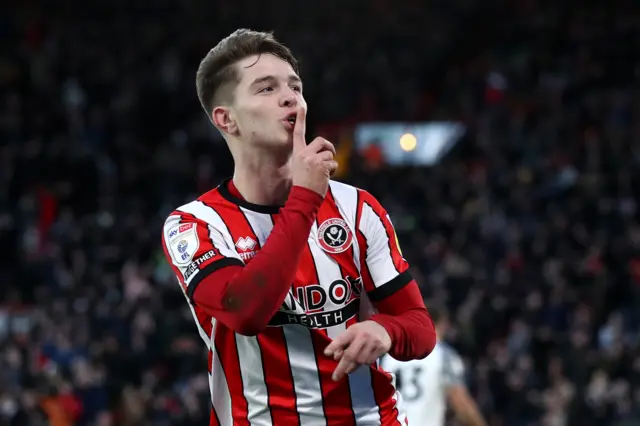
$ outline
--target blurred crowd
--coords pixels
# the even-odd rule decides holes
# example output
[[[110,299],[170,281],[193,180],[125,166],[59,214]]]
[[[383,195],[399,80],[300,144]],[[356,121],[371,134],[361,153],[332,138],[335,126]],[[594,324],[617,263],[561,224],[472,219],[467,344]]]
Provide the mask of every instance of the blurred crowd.
[[[430,168],[392,168],[351,151],[343,180],[368,190],[381,200],[395,222],[403,248],[428,301],[448,305],[454,326],[446,337],[466,361],[468,384],[492,426],[640,426],[640,144],[640,55],[640,15],[632,0],[583,3],[579,8],[537,0],[393,2],[388,1],[258,2],[239,0],[231,2],[94,0],[90,2],[30,0],[0,5],[0,425],[105,426],[192,426],[208,424],[209,405],[205,352],[185,300],[160,251],[160,228],[170,210],[215,185],[233,171],[224,141],[212,130],[195,97],[194,74],[200,59],[215,42],[239,26],[272,30],[300,56],[312,127],[342,129],[341,136],[358,120],[460,120],[469,128],[465,137],[442,163]]]

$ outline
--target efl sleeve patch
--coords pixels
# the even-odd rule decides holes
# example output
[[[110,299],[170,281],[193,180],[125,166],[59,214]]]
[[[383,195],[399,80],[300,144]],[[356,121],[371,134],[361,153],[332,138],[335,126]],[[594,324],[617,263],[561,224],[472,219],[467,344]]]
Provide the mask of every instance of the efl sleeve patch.
[[[176,265],[186,265],[190,263],[198,250],[200,243],[196,231],[196,227],[193,223],[177,225],[169,230],[169,239],[168,250]]]

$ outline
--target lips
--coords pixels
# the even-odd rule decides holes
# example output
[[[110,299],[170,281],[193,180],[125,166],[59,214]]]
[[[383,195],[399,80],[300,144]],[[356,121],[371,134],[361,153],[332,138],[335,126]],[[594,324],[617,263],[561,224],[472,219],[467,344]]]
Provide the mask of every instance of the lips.
[[[296,113],[292,113],[288,115],[282,120],[287,128],[292,129],[295,127],[296,117]]]

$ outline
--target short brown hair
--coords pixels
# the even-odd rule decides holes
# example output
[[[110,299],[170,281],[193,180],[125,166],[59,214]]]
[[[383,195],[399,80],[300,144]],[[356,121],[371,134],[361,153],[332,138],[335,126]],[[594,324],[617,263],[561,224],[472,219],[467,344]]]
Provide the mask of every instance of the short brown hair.
[[[276,56],[289,63],[297,74],[298,72],[298,63],[288,48],[276,40],[271,32],[260,32],[247,29],[239,29],[222,40],[213,48],[207,54],[200,63],[196,76],[196,85],[198,97],[202,106],[209,115],[214,107],[223,102],[231,101],[232,92],[239,81],[239,76],[237,70],[234,66],[237,62],[252,55],[269,54]]]

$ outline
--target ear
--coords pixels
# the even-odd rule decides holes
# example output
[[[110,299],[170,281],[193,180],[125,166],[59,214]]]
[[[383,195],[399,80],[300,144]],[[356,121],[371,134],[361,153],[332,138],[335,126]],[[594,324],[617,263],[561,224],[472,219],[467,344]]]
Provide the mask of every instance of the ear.
[[[222,106],[218,106],[213,109],[211,115],[211,119],[216,128],[217,128],[222,132],[228,134],[235,134],[237,131],[237,124],[232,112],[229,107]]]

